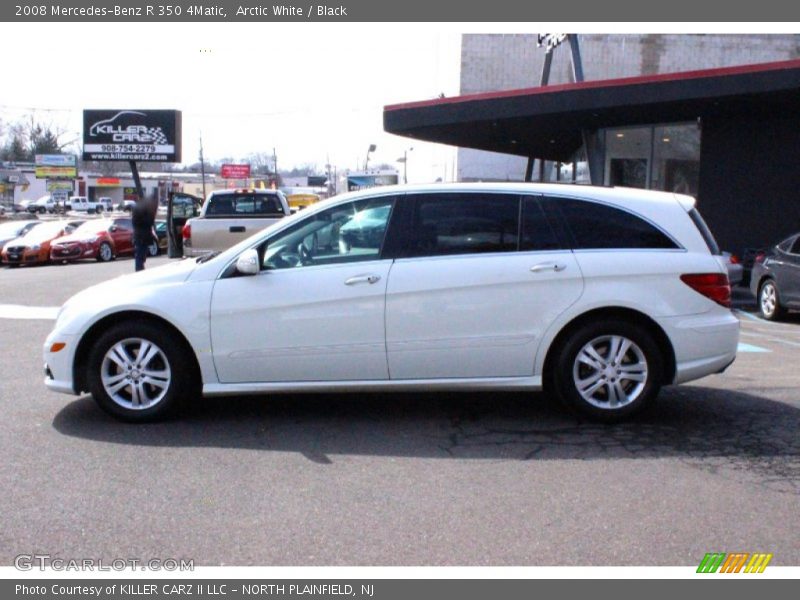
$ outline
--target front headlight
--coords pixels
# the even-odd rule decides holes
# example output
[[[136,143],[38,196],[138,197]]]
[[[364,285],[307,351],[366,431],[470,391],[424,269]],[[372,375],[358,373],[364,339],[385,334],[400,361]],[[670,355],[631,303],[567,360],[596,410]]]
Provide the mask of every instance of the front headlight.
[[[38,244],[37,244],[30,246],[29,249],[34,252],[39,252],[37,251],[41,250],[41,246]]]
[[[81,243],[88,244],[92,244],[96,242],[99,238],[97,236],[93,237],[87,238],[81,240]]]

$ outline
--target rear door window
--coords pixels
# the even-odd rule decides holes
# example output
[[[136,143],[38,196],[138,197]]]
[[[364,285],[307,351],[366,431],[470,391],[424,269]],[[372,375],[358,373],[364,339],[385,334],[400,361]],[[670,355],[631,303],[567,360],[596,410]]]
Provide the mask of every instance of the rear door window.
[[[433,194],[421,194],[413,196],[414,206],[407,249],[407,254],[414,257],[516,251],[518,247],[520,207],[520,199],[518,195],[482,193],[437,193]]]
[[[522,228],[520,238],[520,251],[540,251],[557,250],[563,247],[556,234],[552,223],[545,213],[541,204],[537,198],[524,198],[522,204]]]

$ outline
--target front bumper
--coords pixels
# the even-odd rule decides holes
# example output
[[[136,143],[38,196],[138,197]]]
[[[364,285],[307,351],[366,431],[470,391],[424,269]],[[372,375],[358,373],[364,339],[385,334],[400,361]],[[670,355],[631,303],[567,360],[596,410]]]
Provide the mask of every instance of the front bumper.
[[[74,395],[79,394],[74,388],[74,384],[72,367],[78,339],[74,336],[61,334],[54,331],[48,337],[43,346],[43,355],[45,378],[44,382],[47,388],[54,391]],[[50,352],[55,342],[63,343],[64,347],[56,352]]]
[[[87,244],[79,243],[66,246],[57,246],[51,248],[50,257],[53,261],[73,260],[93,258],[97,258],[97,251],[92,244]]]

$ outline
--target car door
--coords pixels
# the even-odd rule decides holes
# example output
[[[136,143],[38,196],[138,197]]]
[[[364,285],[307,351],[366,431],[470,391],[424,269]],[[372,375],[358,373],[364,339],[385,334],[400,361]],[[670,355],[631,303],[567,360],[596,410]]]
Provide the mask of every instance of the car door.
[[[203,199],[183,192],[169,192],[168,197],[166,223],[166,229],[168,252],[169,258],[179,258],[183,256],[183,245],[182,230],[186,221],[199,215],[203,203]]]
[[[780,273],[776,268],[776,274],[783,302],[788,306],[795,307],[800,306],[800,235],[794,239],[786,252],[781,252],[781,258]]]
[[[411,201],[408,243],[405,257],[397,259],[391,270],[387,292],[386,326],[388,363],[391,379],[507,377],[532,376],[535,356],[540,341],[549,324],[580,297],[583,281],[572,251],[563,247],[543,212],[537,198],[510,194],[474,193],[436,193],[415,195]]]
[[[112,226],[109,230],[113,240],[117,254],[128,254],[133,253],[133,229],[131,219],[125,218],[119,218],[113,220]]]
[[[340,204],[307,217],[278,232],[259,246],[261,269],[257,275],[241,276],[229,273],[220,278],[214,286],[210,312],[212,350],[217,373],[222,383],[306,381],[381,380],[388,378],[385,347],[385,293],[391,261],[381,256],[383,237],[366,236],[357,243],[338,243],[341,226],[361,220],[365,212],[380,206],[394,206],[394,196],[380,196]],[[390,219],[387,211],[383,230]]]

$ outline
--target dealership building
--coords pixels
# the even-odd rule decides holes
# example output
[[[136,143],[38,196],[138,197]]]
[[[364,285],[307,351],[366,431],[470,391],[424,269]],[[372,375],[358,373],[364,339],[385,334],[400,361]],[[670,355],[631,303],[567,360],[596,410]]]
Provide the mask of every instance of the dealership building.
[[[732,251],[764,246],[800,229],[800,109],[800,35],[579,35],[551,49],[548,74],[546,52],[536,35],[475,35],[462,36],[461,95],[385,107],[385,131],[416,139],[458,146],[458,178],[462,181],[557,181],[580,184],[617,185],[681,192],[696,196],[701,210],[723,248]]]

